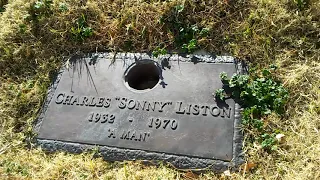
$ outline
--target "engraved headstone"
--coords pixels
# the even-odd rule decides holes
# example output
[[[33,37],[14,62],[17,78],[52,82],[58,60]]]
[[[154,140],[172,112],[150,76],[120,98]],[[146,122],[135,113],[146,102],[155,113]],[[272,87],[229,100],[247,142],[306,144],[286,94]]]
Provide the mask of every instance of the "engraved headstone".
[[[239,106],[233,99],[228,99],[224,102],[217,102],[212,94],[217,89],[223,87],[218,74],[225,72],[230,76],[235,73],[240,73],[242,67],[231,57],[226,56],[192,55],[183,57],[176,55],[167,55],[158,59],[152,58],[145,54],[122,53],[115,55],[107,53],[101,53],[80,57],[73,57],[70,61],[70,65],[61,71],[49,91],[47,100],[38,119],[35,129],[39,133],[36,139],[40,146],[50,151],[63,150],[78,153],[97,146],[106,160],[162,160],[171,163],[179,168],[210,168],[217,171],[236,166],[242,162],[241,153],[241,136],[239,126],[240,121]],[[112,59],[116,61],[111,64]]]

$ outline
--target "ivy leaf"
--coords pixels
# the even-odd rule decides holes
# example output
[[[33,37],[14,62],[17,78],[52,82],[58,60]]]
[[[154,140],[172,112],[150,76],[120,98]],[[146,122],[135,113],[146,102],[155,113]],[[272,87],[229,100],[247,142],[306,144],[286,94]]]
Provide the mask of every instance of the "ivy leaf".
[[[220,75],[219,75],[222,81],[227,81],[228,80],[227,73],[225,72],[221,72]]]
[[[210,29],[208,28],[203,28],[200,32],[200,36],[203,37],[208,35]]]
[[[193,32],[197,32],[199,30],[197,25],[192,25],[191,28]]]
[[[223,101],[225,97],[224,93],[225,95],[225,93],[224,89],[217,89],[215,92],[215,97]]]
[[[35,3],[34,8],[39,9],[44,5],[43,2],[38,1],[36,2]]]
[[[265,69],[262,71],[263,76],[267,76],[271,75],[271,72],[269,70]]]
[[[176,6],[175,7],[177,12],[180,13],[184,10],[184,6],[182,5],[178,5]]]

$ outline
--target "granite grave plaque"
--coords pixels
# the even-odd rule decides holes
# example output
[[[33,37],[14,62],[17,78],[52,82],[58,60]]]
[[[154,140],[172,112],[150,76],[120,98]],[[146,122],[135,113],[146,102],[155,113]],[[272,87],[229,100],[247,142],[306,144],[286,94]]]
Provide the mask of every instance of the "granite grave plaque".
[[[224,103],[216,102],[212,93],[223,86],[218,75],[224,71],[230,76],[235,73],[241,73],[242,68],[236,60],[229,56],[191,55],[187,56],[169,55],[156,59],[144,54],[122,53],[115,55],[107,53],[99,53],[85,56],[71,58],[68,65],[59,73],[48,94],[47,100],[37,121],[35,128],[38,133],[36,140],[40,146],[50,151],[63,150],[77,153],[98,146],[101,153],[106,160],[162,160],[170,163],[179,168],[209,168],[217,171],[236,166],[242,162],[241,153],[241,136],[239,127],[240,119],[240,106],[232,99],[227,99]],[[114,64],[110,63],[115,60]]]

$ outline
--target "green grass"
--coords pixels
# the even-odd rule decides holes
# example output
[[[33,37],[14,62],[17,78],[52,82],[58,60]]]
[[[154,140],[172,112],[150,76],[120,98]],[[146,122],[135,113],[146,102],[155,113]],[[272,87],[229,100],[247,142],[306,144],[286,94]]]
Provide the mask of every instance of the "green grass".
[[[104,0],[77,1],[73,0],[43,0],[35,1],[19,0],[9,0],[8,5],[5,0],[0,2],[0,47],[0,179],[11,179],[181,179],[195,177],[202,179],[319,179],[320,153],[319,145],[320,117],[320,2],[316,0],[239,0],[235,1],[227,0],[202,1],[180,0],[165,1],[161,0]],[[165,166],[145,166],[138,162],[123,162],[113,163],[94,158],[92,152],[77,155],[59,152],[48,154],[32,146],[30,150],[25,140],[32,137],[32,123],[37,115],[46,95],[47,89],[55,72],[64,64],[63,59],[79,52],[111,51],[128,52],[154,52],[157,56],[167,51],[174,52],[191,51],[202,49],[222,55],[229,54],[245,61],[258,73],[271,64],[278,65],[277,76],[290,93],[283,117],[273,113],[263,117],[264,128],[277,130],[276,134],[280,133],[285,135],[277,149],[270,153],[265,150],[260,143],[250,140],[253,134],[249,131],[245,137],[246,165],[234,173],[216,174],[209,172],[197,175]],[[81,17],[86,22],[81,24]]]

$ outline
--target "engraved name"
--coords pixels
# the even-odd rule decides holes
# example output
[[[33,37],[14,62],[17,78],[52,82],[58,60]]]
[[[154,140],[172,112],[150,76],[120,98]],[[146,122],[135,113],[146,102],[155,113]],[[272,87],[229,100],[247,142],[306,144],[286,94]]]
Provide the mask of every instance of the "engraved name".
[[[177,114],[185,115],[204,116],[209,116],[225,118],[231,118],[232,108],[230,107],[220,107],[216,104],[207,105],[203,104],[186,103],[179,101],[174,103],[171,101],[157,101],[137,100],[124,97],[115,97],[116,106],[120,109],[125,109],[139,111],[164,112],[169,110],[173,110]],[[82,106],[101,107],[108,108],[111,104],[111,98],[105,97],[84,96],[70,95],[63,93],[59,93],[55,99],[55,104],[70,105]]]
[[[231,118],[231,110],[233,110],[229,107],[230,108],[219,108],[216,104],[210,105],[191,104],[187,104],[182,102],[176,102],[175,111],[178,114],[182,114],[191,115],[189,114],[197,115],[201,115],[205,116],[210,115],[214,117],[218,117],[219,116],[223,118]]]
[[[137,110],[148,111],[154,111],[163,112],[165,108],[173,104],[172,103],[171,101],[162,102],[160,101],[151,101],[153,102],[146,101],[142,101],[131,99],[124,97],[121,98],[119,97],[114,98],[118,101],[118,107],[121,109]]]
[[[59,93],[56,98],[55,100],[56,104],[71,105],[83,106],[102,107],[108,108],[110,106],[111,100],[110,98],[105,97],[81,96],[77,96],[69,95],[65,93]]]

